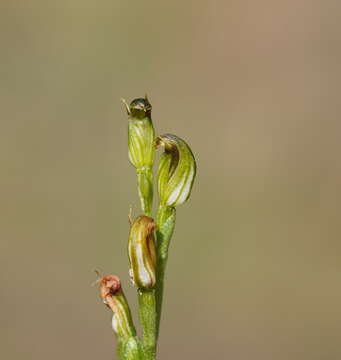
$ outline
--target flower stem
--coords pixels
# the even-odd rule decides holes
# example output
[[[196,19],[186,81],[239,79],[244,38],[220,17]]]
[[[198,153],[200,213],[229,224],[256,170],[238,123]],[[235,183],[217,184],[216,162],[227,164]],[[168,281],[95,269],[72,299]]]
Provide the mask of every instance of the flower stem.
[[[158,229],[156,233],[157,237],[157,253],[156,280],[157,278],[156,287],[156,335],[158,338],[161,316],[162,306],[164,287],[164,283],[165,273],[168,257],[168,250],[170,241],[174,230],[176,217],[176,211],[174,207],[169,207],[160,205],[158,211],[157,217],[157,221]]]
[[[143,339],[143,352],[144,356],[143,359],[148,360],[154,360],[156,357],[156,314],[156,306],[155,289],[138,289],[139,315],[142,329]],[[153,192],[153,174],[151,168],[143,167],[145,168],[137,169],[138,189],[142,210],[145,215],[150,216],[152,215]]]
[[[145,168],[137,169],[138,189],[139,197],[140,197],[141,207],[144,214],[148,216],[151,216],[152,212],[153,194],[153,176],[152,169],[148,167],[143,167]]]
[[[139,339],[135,336],[134,336],[124,340],[118,339],[117,353],[120,360],[141,360],[143,359],[141,351],[141,345]]]
[[[143,351],[145,360],[154,360],[156,357],[156,314],[155,293],[155,289],[146,290],[138,289],[139,312],[140,320],[142,328],[143,338]]]

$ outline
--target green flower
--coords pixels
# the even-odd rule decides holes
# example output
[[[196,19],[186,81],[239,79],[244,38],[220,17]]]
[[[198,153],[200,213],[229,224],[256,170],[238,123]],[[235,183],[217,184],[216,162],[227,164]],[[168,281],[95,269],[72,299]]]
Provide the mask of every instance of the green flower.
[[[153,165],[155,154],[155,134],[151,118],[151,114],[152,106],[147,97],[143,98],[138,98],[133,100],[129,105],[123,100],[127,110],[128,116],[128,152],[129,160],[136,169],[141,169],[145,167],[152,167]]]
[[[133,282],[139,289],[148,289],[153,288],[156,282],[156,255],[154,235],[154,231],[156,227],[154,220],[152,218],[145,216],[139,216],[131,226],[128,243],[128,254],[131,268],[130,269],[130,275]]]
[[[138,190],[143,212],[147,215],[151,215],[153,198],[153,177],[152,168],[154,163],[155,153],[155,134],[151,118],[151,113],[152,107],[147,97],[143,98],[138,98],[132,101],[129,106],[123,99],[128,115],[128,154],[131,164],[136,168],[138,183]]]
[[[164,148],[164,153],[161,155],[157,174],[158,190],[161,205],[170,207],[174,207],[183,203],[189,198],[196,174],[196,163],[192,151],[185,141],[175,135],[169,134],[159,136],[156,143]]]

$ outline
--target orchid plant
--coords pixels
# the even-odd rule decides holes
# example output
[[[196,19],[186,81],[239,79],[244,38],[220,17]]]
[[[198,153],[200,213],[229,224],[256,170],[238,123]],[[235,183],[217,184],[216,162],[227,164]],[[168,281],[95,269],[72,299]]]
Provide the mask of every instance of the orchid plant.
[[[170,134],[156,136],[151,117],[152,107],[147,97],[139,98],[132,101],[129,105],[123,100],[128,116],[128,154],[130,162],[136,168],[138,190],[141,206],[142,214],[134,220],[129,215],[130,231],[128,239],[128,256],[130,264],[129,275],[137,291],[142,336],[138,336],[133,322],[129,305],[122,289],[121,282],[117,276],[111,275],[104,276],[99,279],[100,289],[100,295],[103,301],[112,312],[112,327],[117,339],[117,352],[119,360],[156,360],[164,288],[165,274],[168,256],[169,245],[175,226],[177,206],[187,201],[190,196],[196,173],[196,164],[192,151],[186,142],[178,136]],[[157,172],[158,207],[155,220],[152,216],[153,192],[154,187],[153,170],[156,148],[161,148],[163,151],[160,157]]]

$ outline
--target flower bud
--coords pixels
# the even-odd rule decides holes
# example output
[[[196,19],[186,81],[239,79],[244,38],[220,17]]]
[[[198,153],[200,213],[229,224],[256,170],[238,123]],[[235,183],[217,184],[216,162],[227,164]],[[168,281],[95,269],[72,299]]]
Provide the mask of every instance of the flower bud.
[[[157,140],[157,144],[163,146],[164,152],[160,158],[157,177],[159,197],[161,205],[170,207],[174,207],[183,203],[189,198],[195,177],[196,173],[196,163],[192,151],[185,141],[175,135],[169,134],[161,135]]]
[[[152,107],[147,97],[143,98],[138,98],[132,101],[129,106],[124,102],[129,116],[128,125],[128,150],[129,159],[133,166],[138,169],[141,169],[145,167],[152,167],[153,165],[155,153],[155,134],[151,118],[151,113]]]
[[[130,264],[130,275],[134,285],[141,289],[149,289],[154,287],[156,280],[156,255],[154,233],[156,226],[152,218],[145,216],[139,216],[132,225],[130,231],[128,243],[128,252]]]
[[[121,285],[120,279],[116,276],[112,275],[101,277],[99,291],[100,289],[100,295],[104,303],[113,311],[112,326],[114,331],[118,337],[120,341],[127,341],[132,337],[136,337],[136,331],[132,319],[130,311],[129,306],[122,290]]]

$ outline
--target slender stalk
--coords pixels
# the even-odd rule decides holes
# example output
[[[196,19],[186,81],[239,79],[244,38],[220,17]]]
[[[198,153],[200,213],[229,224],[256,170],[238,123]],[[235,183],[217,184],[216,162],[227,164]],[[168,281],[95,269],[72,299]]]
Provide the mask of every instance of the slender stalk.
[[[160,325],[162,306],[164,287],[166,264],[167,266],[169,244],[174,230],[176,217],[176,211],[174,207],[169,207],[160,205],[158,211],[157,217],[157,221],[158,229],[156,233],[157,237],[157,256],[156,277],[157,279],[156,286],[156,335],[158,338]]]
[[[144,360],[154,360],[156,357],[156,314],[155,293],[155,289],[149,290],[138,290],[139,310],[140,322],[142,327],[143,337],[143,344]]]
[[[142,351],[141,346],[139,339],[135,336],[129,338],[124,340],[118,339],[117,349],[117,353],[120,360],[140,360],[144,359],[142,356]]]
[[[153,190],[153,176],[152,169],[149,167],[144,167],[140,169],[137,169],[138,189],[141,205],[142,210],[145,215],[150,216],[152,215]]]
[[[156,359],[157,327],[156,318],[157,320],[155,289],[146,290],[138,289],[139,313],[143,337],[143,351],[145,360],[152,360]],[[142,210],[145,215],[151,216],[152,212],[153,192],[153,174],[151,168],[145,167],[141,169],[137,169],[138,189]]]

